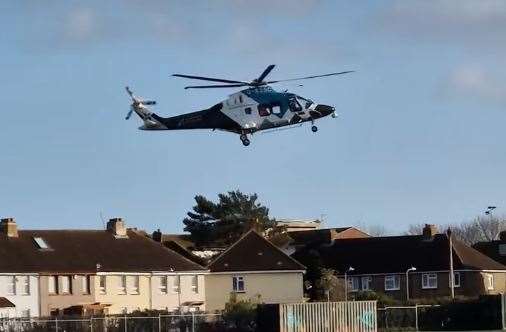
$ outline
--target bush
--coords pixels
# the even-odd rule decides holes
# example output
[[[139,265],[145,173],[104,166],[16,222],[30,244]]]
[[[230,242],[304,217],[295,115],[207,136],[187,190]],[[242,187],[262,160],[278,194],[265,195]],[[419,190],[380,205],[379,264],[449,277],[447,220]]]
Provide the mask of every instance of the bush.
[[[248,331],[254,331],[256,323],[256,311],[258,303],[251,300],[252,299],[244,300],[238,300],[236,294],[231,294],[229,302],[225,304],[225,309],[223,313],[223,319],[227,328],[237,332]]]

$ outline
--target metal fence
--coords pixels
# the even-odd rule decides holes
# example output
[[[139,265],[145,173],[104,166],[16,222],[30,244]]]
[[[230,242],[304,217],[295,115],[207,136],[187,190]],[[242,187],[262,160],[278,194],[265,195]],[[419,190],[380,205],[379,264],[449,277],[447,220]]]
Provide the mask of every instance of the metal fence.
[[[189,313],[187,314],[148,316],[114,316],[79,318],[58,318],[44,319],[40,318],[22,319],[6,319],[0,320],[0,332],[36,332],[43,331],[66,332],[135,332],[139,331],[164,332],[196,332],[208,330],[212,324],[221,320],[221,314],[197,313]]]
[[[423,311],[425,309],[440,306],[438,305],[414,305],[412,306],[387,306],[382,308],[378,308],[378,326],[380,331],[419,331],[419,316]]]
[[[284,304],[280,305],[280,332],[333,332],[337,331],[344,332],[373,332],[377,331],[376,301],[355,301],[351,302],[322,302],[291,304]]]

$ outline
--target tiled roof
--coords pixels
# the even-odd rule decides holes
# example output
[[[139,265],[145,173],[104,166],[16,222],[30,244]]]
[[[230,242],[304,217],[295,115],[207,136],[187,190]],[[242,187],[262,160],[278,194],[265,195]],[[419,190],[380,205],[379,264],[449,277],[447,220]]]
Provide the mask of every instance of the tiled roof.
[[[251,230],[219,256],[208,266],[211,272],[255,271],[290,270],[305,270],[304,266],[289,256],[285,254],[257,232]]]
[[[506,255],[501,255],[500,252],[500,248],[504,248],[506,251],[506,242],[504,241],[496,240],[498,241],[483,242],[479,242],[473,245],[473,248],[479,251],[485,255],[502,264],[506,264]]]
[[[13,308],[16,306],[13,303],[6,298],[4,297],[0,297],[0,308]]]
[[[305,245],[315,243],[330,243],[334,239],[340,238],[361,237],[369,237],[369,235],[353,227],[343,227],[339,228],[335,228],[321,229],[298,231],[292,231],[287,233],[293,240],[293,245]],[[349,236],[346,234],[349,233]]]
[[[56,272],[61,273],[96,272],[99,265],[99,271],[108,272],[138,272],[161,271],[189,271],[204,270],[204,268],[169,249],[132,230],[127,231],[128,238],[116,238],[111,232],[102,230],[19,230],[19,237],[10,237],[0,234],[0,272],[32,272],[47,273]],[[35,236],[42,238],[49,248],[41,250],[34,240]]]
[[[354,268],[356,274],[384,273],[400,273],[413,266],[419,271],[449,270],[449,242],[447,236],[443,234],[437,234],[430,240],[424,240],[423,236],[413,235],[405,236],[377,237],[335,240],[332,245],[310,246],[295,253],[293,257],[308,265],[309,260],[316,259],[322,267],[332,268],[341,273],[350,267]],[[454,269],[489,270],[506,270],[506,266],[496,262],[458,240],[454,239],[453,246]]]

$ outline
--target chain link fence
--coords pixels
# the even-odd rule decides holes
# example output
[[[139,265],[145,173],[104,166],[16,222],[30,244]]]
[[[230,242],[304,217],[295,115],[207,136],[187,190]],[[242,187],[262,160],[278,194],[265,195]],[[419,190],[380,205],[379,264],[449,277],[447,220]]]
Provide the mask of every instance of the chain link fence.
[[[45,319],[41,318],[21,319],[4,319],[0,320],[0,332],[40,332],[44,331],[63,332],[138,332],[142,331],[163,332],[212,332],[219,331],[219,327],[222,322],[221,314],[195,313],[188,314],[148,316],[114,316],[79,318],[55,318]]]

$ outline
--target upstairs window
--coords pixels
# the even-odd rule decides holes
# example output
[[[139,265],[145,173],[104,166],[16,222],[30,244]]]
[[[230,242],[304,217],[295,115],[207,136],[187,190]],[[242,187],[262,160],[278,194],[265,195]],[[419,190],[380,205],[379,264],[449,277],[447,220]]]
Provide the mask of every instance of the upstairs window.
[[[16,277],[14,276],[7,276],[7,294],[10,295],[16,295]]]
[[[30,295],[30,277],[28,276],[21,276],[17,279],[20,281],[21,287],[21,295]]]
[[[133,276],[132,279],[132,286],[131,290],[132,294],[139,294],[140,292],[139,285],[140,281],[140,277],[138,276]]]
[[[51,294],[58,294],[58,277],[56,276],[48,276],[48,293]]]
[[[461,283],[460,272],[454,272],[454,287],[457,288],[461,286]],[[451,280],[449,280],[449,287],[451,287]]]
[[[437,289],[437,274],[435,273],[425,273],[427,274],[422,274],[422,289]]]
[[[180,291],[180,276],[176,275],[177,276],[173,276],[173,282],[172,289],[173,293],[179,293]]]
[[[365,276],[361,278],[362,289],[363,291],[367,291],[371,290],[372,278],[371,276]]]
[[[127,292],[127,276],[123,275],[124,276],[120,276],[120,284],[118,288],[118,294],[123,295],[125,295]]]
[[[64,294],[72,294],[72,281],[71,276],[62,276],[61,281],[62,281],[61,288],[61,293]]]
[[[401,289],[400,288],[400,279],[399,275],[389,275],[385,276],[385,284],[384,286],[386,291],[397,290]]]
[[[107,289],[106,286],[106,276],[99,276],[99,294],[103,295],[106,294]]]
[[[88,275],[85,275],[81,276],[82,285],[81,286],[82,294],[89,294],[91,293],[90,284],[90,276]]]
[[[195,276],[191,276],[191,289],[193,293],[197,293],[199,292],[198,281],[198,276],[194,275]]]
[[[358,291],[359,289],[359,278],[357,277],[348,277],[347,279],[348,285],[348,289],[351,291]]]
[[[167,276],[160,276],[159,279],[159,289],[161,294],[167,294]]]
[[[233,276],[232,283],[234,293],[235,292],[243,292],[245,291],[245,287],[244,278],[243,276]]]
[[[50,248],[46,242],[45,242],[43,238],[39,237],[33,237],[33,239],[38,247],[38,248],[42,250],[46,250],[50,249]]]
[[[494,279],[492,274],[485,274],[485,285],[487,290],[494,290]]]

